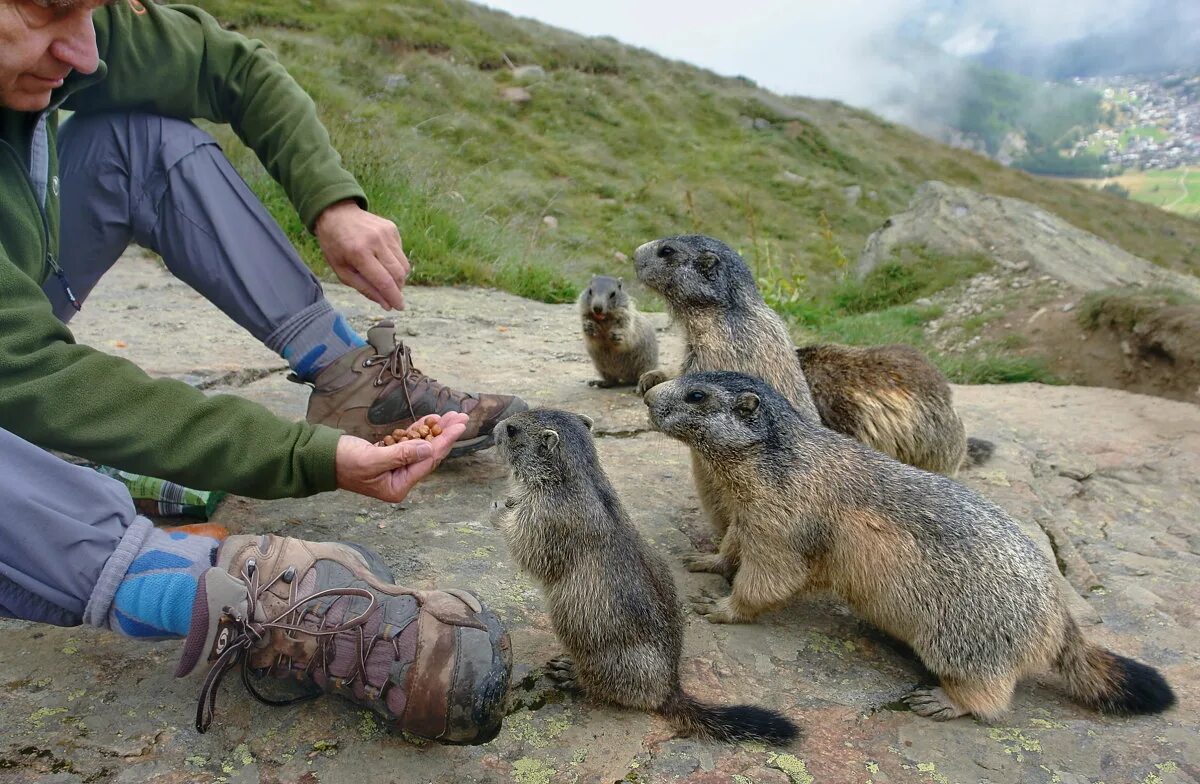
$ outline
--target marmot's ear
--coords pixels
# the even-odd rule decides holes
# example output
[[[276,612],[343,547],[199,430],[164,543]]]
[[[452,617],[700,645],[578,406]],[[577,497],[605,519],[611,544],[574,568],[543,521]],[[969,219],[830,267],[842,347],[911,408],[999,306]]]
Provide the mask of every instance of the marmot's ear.
[[[582,420],[585,426],[589,431],[593,430],[594,425],[594,421],[591,417],[581,414],[576,415]]]
[[[734,411],[742,416],[748,416],[754,413],[759,407],[760,403],[760,399],[758,395],[752,392],[744,392],[739,395],[734,405]]]
[[[558,433],[551,429],[544,429],[541,434],[541,438],[546,450],[551,452],[556,449],[560,441]]]
[[[702,271],[707,272],[711,271],[719,262],[719,257],[714,253],[710,251],[702,251],[698,257],[697,262],[698,266]]]
[[[618,290],[619,290],[623,289],[623,277],[618,277]]]

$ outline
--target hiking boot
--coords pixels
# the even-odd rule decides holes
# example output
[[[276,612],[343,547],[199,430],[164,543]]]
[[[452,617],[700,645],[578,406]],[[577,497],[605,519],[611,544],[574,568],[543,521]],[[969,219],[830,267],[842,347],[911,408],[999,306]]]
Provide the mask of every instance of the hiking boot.
[[[308,422],[328,425],[375,443],[398,429],[405,429],[427,415],[460,412],[468,416],[467,428],[448,455],[454,458],[493,446],[493,428],[500,420],[528,409],[524,401],[514,396],[464,393],[449,388],[423,373],[413,365],[410,350],[401,342],[396,341],[394,324],[386,319],[368,330],[368,345],[347,354],[319,373],[314,381],[306,416]]]
[[[484,744],[499,734],[512,664],[509,637],[495,614],[468,593],[451,589],[426,591],[403,588],[378,578],[387,568],[373,551],[340,543],[317,543],[272,535],[250,536],[230,536],[219,548],[216,565],[201,577],[190,628],[176,676],[188,675],[204,661],[211,663],[201,691],[196,720],[197,731],[206,732],[212,721],[218,687],[228,670],[239,666],[243,683],[254,698],[269,705],[285,705],[326,692],[337,693],[381,715],[391,728],[425,739],[458,744]],[[293,679],[312,687],[306,695],[282,700],[265,697],[254,683],[266,677]]]

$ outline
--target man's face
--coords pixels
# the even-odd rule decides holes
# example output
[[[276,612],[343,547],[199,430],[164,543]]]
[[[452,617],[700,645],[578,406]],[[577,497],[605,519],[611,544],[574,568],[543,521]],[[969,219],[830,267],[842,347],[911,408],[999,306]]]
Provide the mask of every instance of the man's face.
[[[0,0],[0,107],[27,112],[40,111],[49,105],[52,91],[63,84],[63,80],[73,70],[86,74],[95,72],[99,61],[92,18],[94,9],[106,4],[106,0],[77,0],[67,3],[48,0]]]

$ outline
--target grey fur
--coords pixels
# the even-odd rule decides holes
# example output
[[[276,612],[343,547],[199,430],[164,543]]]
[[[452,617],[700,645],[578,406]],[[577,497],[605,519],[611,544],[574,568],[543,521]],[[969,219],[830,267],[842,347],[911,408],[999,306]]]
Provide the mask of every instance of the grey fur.
[[[642,245],[634,255],[639,280],[665,297],[673,316],[686,331],[687,352],[681,373],[731,369],[763,378],[786,397],[801,413],[912,465],[952,475],[965,463],[967,442],[963,425],[952,405],[950,388],[943,374],[922,354],[909,346],[895,345],[864,348],[825,344],[795,350],[783,320],[763,301],[746,262],[726,244],[709,237],[694,235],[665,238]],[[657,370],[643,376],[638,386],[641,393],[669,376]]]
[[[1103,708],[1121,681],[1111,654],[1084,641],[1069,613],[1050,562],[1002,509],[950,478],[908,466],[810,420],[762,380],[734,372],[689,374],[652,389],[646,396],[652,427],[689,445],[713,481],[717,503],[725,509],[730,524],[718,555],[688,559],[695,571],[735,572],[732,594],[719,600],[696,599],[697,610],[715,622],[743,622],[810,590],[827,590],[847,601],[862,617],[909,644],[944,687],[913,693],[909,704],[921,714],[945,720],[969,712],[991,719],[1004,713],[1017,678],[1057,669],[1074,697]]]
[[[635,252],[634,261],[639,281],[663,296],[674,320],[684,327],[686,347],[681,373],[733,369],[751,372],[770,381],[798,410],[816,420],[820,419],[803,371],[797,361],[788,331],[780,317],[764,303],[749,269],[729,247],[710,237],[691,235],[661,239],[643,244]],[[641,382],[641,391],[666,377],[660,371]]]
[[[684,624],[668,564],[647,545],[629,519],[599,461],[587,420],[567,412],[537,408],[505,420],[496,426],[497,449],[512,471],[509,496],[499,508],[499,523],[514,561],[541,584],[552,626],[570,655],[550,662],[549,669],[559,679],[577,685],[594,698],[624,706],[661,713],[681,730],[725,738],[752,737],[767,740],[789,740],[796,729],[781,716],[754,708],[714,708],[696,703],[680,689],[679,670]],[[745,711],[751,711],[767,729],[759,734],[739,721]]]
[[[622,280],[607,276],[594,276],[578,300],[585,346],[600,376],[599,380],[588,381],[592,386],[609,387],[625,385],[636,385],[642,374],[656,367],[658,362],[658,346],[655,331],[649,320],[637,310],[635,302],[624,289]]]

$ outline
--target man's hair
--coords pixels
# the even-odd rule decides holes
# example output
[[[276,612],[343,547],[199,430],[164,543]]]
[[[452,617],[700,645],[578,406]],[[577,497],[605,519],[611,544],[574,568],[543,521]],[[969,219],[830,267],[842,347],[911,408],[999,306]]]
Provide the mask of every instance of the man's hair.
[[[32,0],[35,4],[50,8],[70,8],[74,6],[82,5],[87,0]],[[111,4],[115,0],[106,0],[105,5]]]

